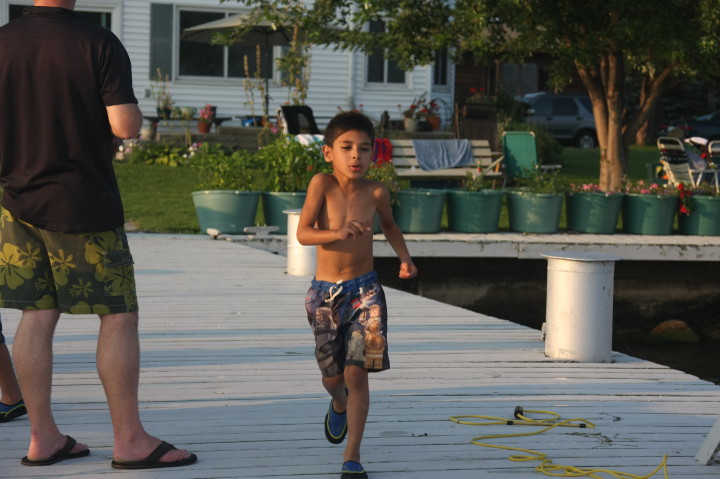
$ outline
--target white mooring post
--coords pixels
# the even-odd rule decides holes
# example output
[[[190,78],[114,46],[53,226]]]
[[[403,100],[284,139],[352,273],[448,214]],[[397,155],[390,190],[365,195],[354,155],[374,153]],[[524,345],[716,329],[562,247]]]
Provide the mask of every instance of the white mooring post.
[[[287,236],[287,274],[298,276],[314,276],[316,268],[316,247],[303,245],[298,242],[296,235],[301,209],[289,209],[282,212],[288,215]]]
[[[545,353],[548,357],[573,360],[581,362],[610,362],[612,353],[612,331],[614,263],[622,258],[605,254],[569,251],[542,253],[548,260],[546,321],[545,328]]]
[[[720,418],[715,423],[710,432],[704,441],[695,457],[701,464],[707,465],[711,463],[720,449]]]

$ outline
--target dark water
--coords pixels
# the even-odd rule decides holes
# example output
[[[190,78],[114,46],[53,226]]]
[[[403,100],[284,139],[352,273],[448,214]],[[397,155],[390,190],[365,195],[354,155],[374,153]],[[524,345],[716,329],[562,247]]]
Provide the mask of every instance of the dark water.
[[[720,341],[702,337],[699,344],[651,344],[643,341],[620,339],[616,337],[613,340],[613,350],[660,364],[665,365],[673,369],[685,372],[716,384],[720,384]]]

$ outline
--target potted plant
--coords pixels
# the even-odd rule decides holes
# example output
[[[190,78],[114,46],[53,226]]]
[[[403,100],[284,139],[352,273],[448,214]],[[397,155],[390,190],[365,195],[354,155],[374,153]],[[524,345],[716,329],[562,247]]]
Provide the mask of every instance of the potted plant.
[[[414,97],[413,101],[407,108],[403,108],[402,104],[398,104],[398,109],[403,117],[403,122],[405,130],[409,132],[417,131],[419,122],[422,118],[426,117],[427,111],[425,104],[425,93],[424,93],[418,97]]]
[[[450,230],[459,232],[472,233],[489,233],[497,231],[501,208],[504,195],[504,191],[490,188],[490,182],[481,174],[474,175],[469,172],[462,183],[462,189],[453,189],[447,190],[447,204],[448,226]]]
[[[366,175],[369,180],[376,181],[384,184],[389,191],[391,204],[392,205],[396,203],[399,190],[397,171],[391,161],[378,161],[371,166]],[[373,227],[373,232],[377,234],[381,232],[381,228],[377,217],[376,215]]]
[[[297,141],[291,135],[279,137],[256,152],[255,157],[264,178],[264,185],[261,200],[267,226],[279,226],[278,234],[287,234],[287,218],[283,211],[287,209],[294,209],[301,208],[304,202],[307,187],[312,176],[319,172],[330,172],[330,167],[324,160],[320,143],[305,145]]]
[[[191,151],[189,165],[197,170],[198,178],[198,190],[192,193],[193,200],[201,232],[206,232],[209,227],[227,234],[237,234],[244,233],[244,228],[254,224],[260,193],[257,189],[253,173],[254,163],[253,153],[243,150],[227,151],[218,145],[203,144]]]
[[[402,189],[398,191],[396,202],[392,206],[393,215],[396,223],[404,233],[437,233],[440,229],[446,194],[446,189]]]
[[[202,109],[197,112],[199,117],[197,125],[198,131],[200,133],[205,134],[209,133],[216,114],[216,108],[218,107],[208,104],[206,104]]]
[[[439,131],[441,124],[441,120],[439,115],[440,105],[437,100],[432,100],[428,101],[424,106],[425,112],[425,119],[428,123],[433,131]]]
[[[622,220],[624,232],[631,234],[654,235],[671,235],[678,202],[678,188],[670,185],[662,185],[655,183],[647,183],[642,180],[634,182],[626,180],[625,185],[625,193],[622,206]]]
[[[545,171],[538,166],[533,170],[527,172],[526,177],[517,179],[520,188],[507,191],[507,202],[510,230],[518,232],[546,234],[558,232],[564,195],[562,185],[558,176],[558,170]]]
[[[678,217],[679,233],[687,235],[698,235],[715,236],[720,235],[720,195],[714,185],[706,183],[702,183],[696,187],[689,188],[679,185],[679,200]]]
[[[566,198],[566,214],[568,230],[585,233],[606,234],[611,234],[615,233],[622,205],[623,194],[618,192],[602,192],[597,184],[579,184],[571,183]]]

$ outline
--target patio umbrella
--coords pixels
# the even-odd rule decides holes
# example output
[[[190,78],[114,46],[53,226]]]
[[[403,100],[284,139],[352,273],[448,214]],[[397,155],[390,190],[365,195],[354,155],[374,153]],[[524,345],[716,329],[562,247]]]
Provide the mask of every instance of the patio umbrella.
[[[269,75],[268,52],[270,46],[285,46],[290,45],[293,31],[264,20],[256,21],[249,30],[237,40],[234,44],[247,46],[258,45],[264,45],[265,92],[264,105],[265,116],[268,117],[269,101]],[[218,20],[190,27],[183,31],[181,39],[189,41],[204,43],[211,43],[215,34],[220,33],[230,33],[239,27],[247,27],[251,20],[247,15],[235,15]]]

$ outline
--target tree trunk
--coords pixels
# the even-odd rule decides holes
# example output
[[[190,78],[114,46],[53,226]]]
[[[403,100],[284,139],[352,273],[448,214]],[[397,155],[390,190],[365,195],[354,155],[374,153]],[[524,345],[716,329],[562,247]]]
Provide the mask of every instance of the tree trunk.
[[[625,110],[624,85],[625,78],[624,65],[624,55],[622,51],[607,51],[601,55],[596,65],[588,66],[576,63],[578,74],[586,87],[592,103],[600,152],[600,169],[598,185],[602,191],[616,191],[621,188],[626,174],[629,146],[642,125],[649,117],[650,113],[659,100],[662,91],[669,81],[673,66],[669,66],[654,77],[647,77],[647,94],[641,103],[638,113],[623,126],[623,115]]]

